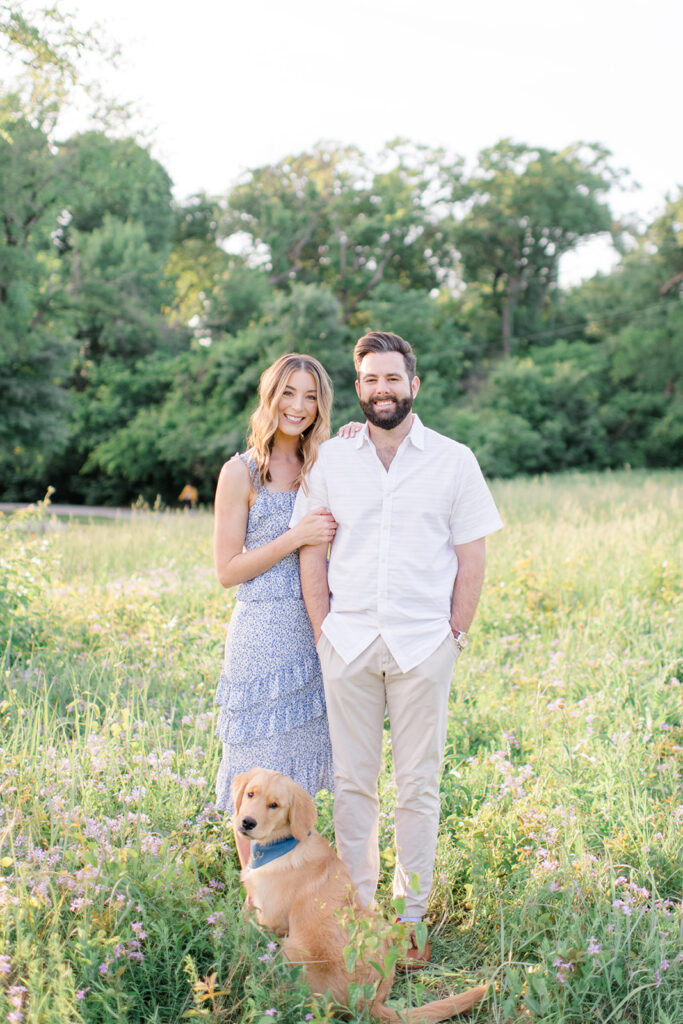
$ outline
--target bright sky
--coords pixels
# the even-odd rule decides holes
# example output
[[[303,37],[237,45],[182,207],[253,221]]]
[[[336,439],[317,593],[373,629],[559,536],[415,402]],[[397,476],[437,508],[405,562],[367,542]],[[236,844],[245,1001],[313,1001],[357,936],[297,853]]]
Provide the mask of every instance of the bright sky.
[[[613,151],[615,165],[627,167],[642,189],[613,197],[615,213],[634,212],[646,218],[661,210],[665,195],[683,183],[683,144],[680,125],[681,40],[683,36],[683,5],[677,0],[435,0],[225,0],[166,1],[163,5],[137,0],[62,0],[60,8],[78,11],[83,25],[99,22],[122,49],[120,70],[100,69],[103,88],[117,99],[135,101],[140,113],[137,123],[149,131],[153,152],[172,177],[178,199],[201,190],[224,194],[243,171],[306,150],[321,139],[356,145],[371,154],[396,135],[461,154],[471,163],[480,149],[508,136],[528,144],[559,148],[579,139],[604,144]],[[607,245],[593,242],[562,266],[566,282],[610,265]]]

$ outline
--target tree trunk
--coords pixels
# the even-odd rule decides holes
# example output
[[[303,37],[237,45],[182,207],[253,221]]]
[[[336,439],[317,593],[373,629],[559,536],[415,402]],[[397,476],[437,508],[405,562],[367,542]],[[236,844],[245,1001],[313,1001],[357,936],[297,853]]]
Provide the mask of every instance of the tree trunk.
[[[502,344],[503,354],[508,357],[511,354],[512,346],[512,340],[514,336],[514,316],[524,284],[522,275],[515,277],[508,277],[508,281],[505,298],[502,310]]]

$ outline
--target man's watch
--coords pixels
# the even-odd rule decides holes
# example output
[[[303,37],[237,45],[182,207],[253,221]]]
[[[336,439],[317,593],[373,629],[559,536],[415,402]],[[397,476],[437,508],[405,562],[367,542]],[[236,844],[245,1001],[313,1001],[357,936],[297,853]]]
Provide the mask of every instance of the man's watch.
[[[467,633],[456,629],[452,629],[452,634],[458,648],[462,652],[468,643],[468,638]]]

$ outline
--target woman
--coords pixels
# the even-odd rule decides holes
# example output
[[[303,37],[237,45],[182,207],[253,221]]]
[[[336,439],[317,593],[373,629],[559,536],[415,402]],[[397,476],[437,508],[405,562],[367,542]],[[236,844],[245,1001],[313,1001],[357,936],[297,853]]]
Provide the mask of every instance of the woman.
[[[216,732],[224,745],[216,786],[218,808],[232,811],[230,790],[233,776],[257,766],[275,769],[293,778],[311,794],[333,787],[332,760],[321,672],[312,631],[301,594],[298,550],[301,546],[333,541],[337,523],[324,507],[310,512],[291,530],[289,524],[296,493],[317,456],[318,445],[329,436],[332,385],[322,365],[314,358],[293,353],[282,356],[262,375],[259,386],[259,405],[252,417],[247,452],[228,461],[220,471],[215,500],[214,558],[218,579],[225,588],[239,585],[226,641],[225,658],[216,698],[221,708]],[[241,865],[249,860],[249,840],[234,832]]]

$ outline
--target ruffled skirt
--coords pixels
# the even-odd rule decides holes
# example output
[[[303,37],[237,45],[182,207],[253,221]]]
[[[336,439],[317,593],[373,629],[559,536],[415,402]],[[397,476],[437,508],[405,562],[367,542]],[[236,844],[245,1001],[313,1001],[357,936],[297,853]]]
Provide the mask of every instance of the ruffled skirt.
[[[223,667],[216,696],[220,709],[216,732],[223,744],[223,755],[216,782],[217,807],[232,812],[231,785],[236,775],[256,767],[274,769],[294,779],[313,796],[321,789],[333,790],[332,758],[321,670],[305,605],[301,598],[287,597],[275,600],[236,603],[228,630]]]

